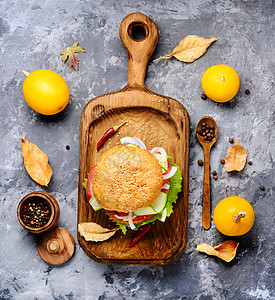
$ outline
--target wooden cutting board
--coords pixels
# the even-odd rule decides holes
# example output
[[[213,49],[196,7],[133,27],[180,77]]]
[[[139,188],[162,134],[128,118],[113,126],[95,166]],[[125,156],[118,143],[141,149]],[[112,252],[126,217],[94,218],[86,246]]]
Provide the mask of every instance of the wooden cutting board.
[[[95,222],[106,228],[114,228],[115,225],[102,210],[95,212],[89,204],[82,184],[91,169],[97,162],[100,156],[108,149],[120,143],[120,138],[127,136],[135,136],[142,140],[149,149],[158,146],[162,146],[171,157],[170,161],[179,165],[183,176],[182,189],[172,214],[165,222],[156,221],[152,228],[140,241],[130,248],[128,246],[136,232],[129,230],[125,236],[119,229],[113,237],[103,242],[87,242],[78,234],[78,240],[85,253],[97,262],[112,264],[168,264],[179,258],[183,252],[187,241],[189,169],[189,140],[190,130],[188,113],[182,104],[171,98],[154,93],[145,86],[144,82],[147,65],[158,41],[158,29],[154,22],[144,14],[134,13],[124,17],[120,27],[120,38],[128,54],[128,82],[124,89],[97,97],[89,101],[82,111],[80,131],[78,203],[78,224],[82,222]],[[101,149],[97,154],[96,147],[98,142],[106,130],[121,123],[123,121],[128,121],[116,134],[106,141]],[[134,39],[134,34],[138,28],[144,30],[146,36],[141,40]]]

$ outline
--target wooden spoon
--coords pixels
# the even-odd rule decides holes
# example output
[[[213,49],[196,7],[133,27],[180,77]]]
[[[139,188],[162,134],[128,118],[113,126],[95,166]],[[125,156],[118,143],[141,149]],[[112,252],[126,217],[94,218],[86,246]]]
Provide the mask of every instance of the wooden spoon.
[[[218,128],[216,123],[214,119],[208,116],[203,117],[199,120],[196,130],[196,134],[197,138],[203,149],[204,153],[204,172],[203,195],[203,200],[202,221],[203,226],[205,229],[209,229],[211,224],[210,201],[210,152],[211,148],[216,141],[218,137]],[[209,125],[210,126],[214,126],[214,138],[211,139],[213,140],[204,140],[203,136],[200,133],[202,129],[202,124],[205,123]]]

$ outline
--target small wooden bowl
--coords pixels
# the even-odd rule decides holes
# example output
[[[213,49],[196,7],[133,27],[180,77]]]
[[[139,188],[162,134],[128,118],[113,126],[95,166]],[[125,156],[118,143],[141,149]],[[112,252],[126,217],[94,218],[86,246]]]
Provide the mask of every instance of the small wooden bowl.
[[[60,209],[58,204],[56,200],[53,196],[46,192],[40,191],[36,191],[28,194],[21,200],[18,206],[17,211],[17,216],[19,221],[23,228],[30,232],[35,234],[39,234],[44,232],[52,228],[57,224],[59,217],[60,213]],[[34,201],[38,201],[36,200],[44,201],[50,206],[51,212],[50,218],[46,224],[40,227],[36,228],[31,227],[24,223],[24,222],[21,216],[22,209],[27,202]]]

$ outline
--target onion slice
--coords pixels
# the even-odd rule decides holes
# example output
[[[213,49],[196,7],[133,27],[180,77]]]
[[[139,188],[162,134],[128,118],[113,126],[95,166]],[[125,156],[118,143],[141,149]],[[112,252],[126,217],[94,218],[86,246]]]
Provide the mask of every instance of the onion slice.
[[[162,155],[166,157],[167,157],[167,154],[165,150],[161,147],[157,147],[153,148],[150,152],[153,154],[154,154],[158,152],[162,153],[160,154]]]
[[[120,143],[123,145],[130,144],[128,143],[134,144],[135,144],[135,143],[132,137],[124,137],[120,139]]]
[[[114,216],[118,219],[122,219],[124,221],[128,221],[128,219],[126,220],[124,219],[129,217],[126,216],[125,218],[123,215],[123,217],[116,214]]]
[[[127,216],[120,216],[116,214],[114,216],[118,219],[120,219],[126,222],[129,222],[130,218],[131,220],[137,217],[131,213],[133,212],[129,212]]]
[[[145,145],[141,140],[136,137],[131,138],[134,140],[134,144],[138,145],[141,149],[143,149],[147,150],[146,146]]]
[[[175,175],[176,171],[177,171],[177,167],[173,166],[172,166],[171,170],[166,174],[163,175],[163,179],[166,179],[170,178]]]
[[[162,213],[161,221],[164,222],[166,218],[167,213],[167,209],[165,208]]]
[[[132,230],[136,228],[133,222],[132,217],[132,212],[129,212],[129,218],[128,216],[129,220],[128,218],[129,224],[129,225]]]
[[[163,189],[169,190],[170,186],[169,184],[165,184],[162,186],[162,190]]]
[[[145,145],[141,140],[136,137],[123,137],[125,138],[121,138],[120,141],[122,145],[125,145],[130,143],[131,144],[137,145],[138,146],[142,149],[148,150],[147,149]]]

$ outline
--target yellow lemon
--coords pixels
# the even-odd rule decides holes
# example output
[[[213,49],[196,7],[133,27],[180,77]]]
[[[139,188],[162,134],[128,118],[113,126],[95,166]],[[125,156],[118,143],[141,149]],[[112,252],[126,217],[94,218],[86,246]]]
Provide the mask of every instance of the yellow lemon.
[[[232,99],[237,93],[240,85],[240,81],[238,73],[232,67],[222,64],[218,64],[220,65],[215,65],[207,69],[204,73],[202,77],[201,84],[202,82],[202,88],[206,95],[211,99],[217,102],[226,102]]]
[[[253,208],[249,202],[243,198],[236,196],[232,196],[224,199],[219,202],[215,208],[214,211],[213,217],[215,225],[218,230],[225,235],[230,236],[239,236],[244,234],[248,232],[252,227],[254,223],[255,217]]]
[[[27,76],[23,84],[23,94],[26,101],[29,106],[34,110],[41,114],[46,115],[53,115],[58,113],[64,109],[67,105],[69,100],[69,89],[67,84],[61,76],[55,72],[47,69],[39,69],[29,74],[25,71],[22,72]]]

